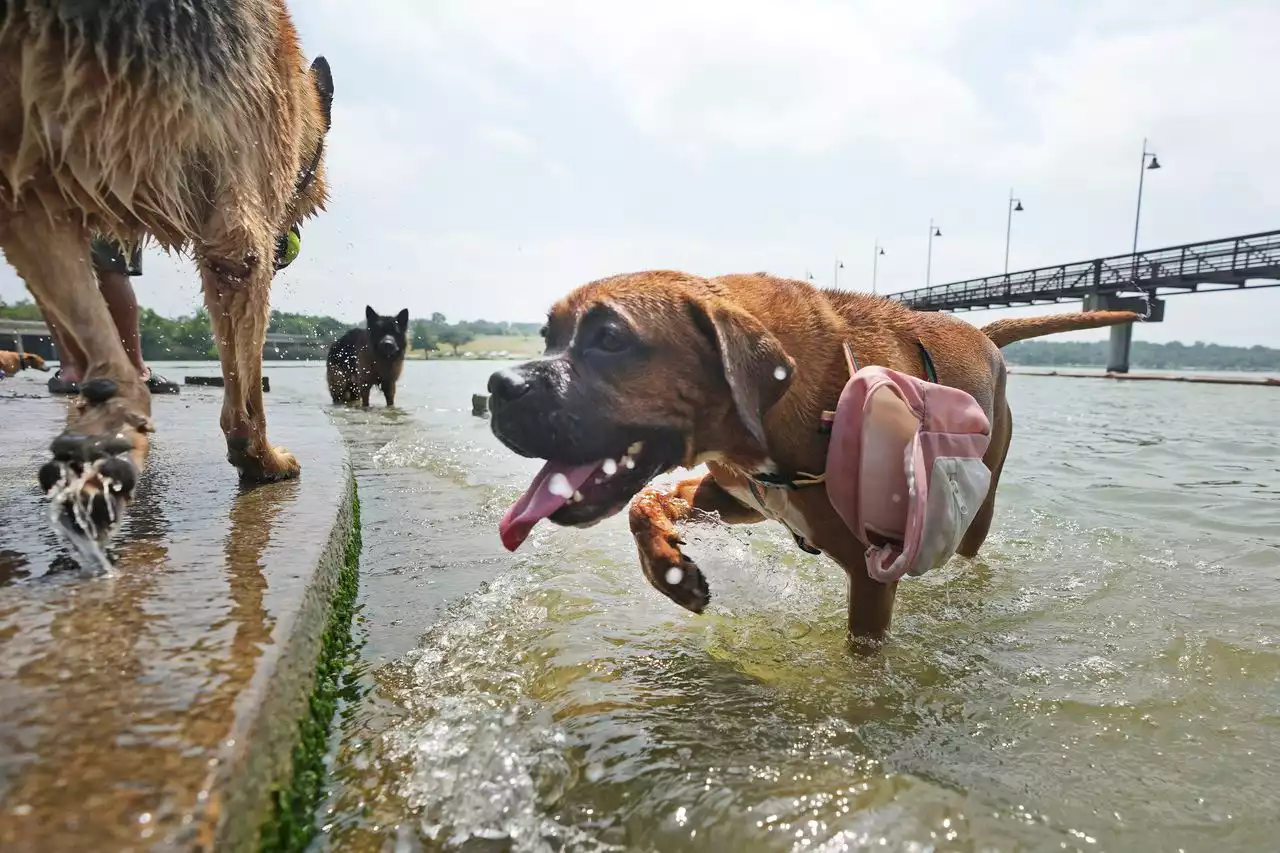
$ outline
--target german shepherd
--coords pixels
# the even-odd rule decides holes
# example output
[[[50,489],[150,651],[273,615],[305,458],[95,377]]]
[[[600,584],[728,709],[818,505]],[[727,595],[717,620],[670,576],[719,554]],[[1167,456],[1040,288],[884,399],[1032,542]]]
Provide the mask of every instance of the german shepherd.
[[[8,0],[0,4],[0,246],[50,323],[86,355],[87,374],[67,427],[51,444],[52,460],[40,468],[39,481],[54,502],[50,518],[81,552],[100,557],[101,547],[118,527],[147,455],[151,396],[127,358],[94,277],[89,246],[95,233],[129,246],[153,239],[167,251],[191,252],[198,265],[222,368],[225,392],[220,421],[231,461],[246,482],[294,478],[301,468],[292,455],[268,442],[261,381],[262,360],[278,237],[322,209],[327,195],[322,151],[331,120],[333,80],[323,56],[308,67],[284,0]]]
[[[332,399],[335,405],[352,404],[359,399],[364,407],[368,407],[372,388],[376,386],[381,389],[388,407],[393,406],[397,381],[401,374],[406,350],[406,336],[409,318],[408,309],[401,310],[395,317],[378,315],[371,306],[366,306],[366,329],[352,329],[331,346],[327,359],[327,382]]]

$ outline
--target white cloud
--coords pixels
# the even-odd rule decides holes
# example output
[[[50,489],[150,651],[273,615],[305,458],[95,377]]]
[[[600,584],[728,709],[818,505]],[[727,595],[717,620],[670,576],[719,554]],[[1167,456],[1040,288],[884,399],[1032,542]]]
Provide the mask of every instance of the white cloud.
[[[426,6],[406,1],[377,3],[364,31],[370,39],[414,41],[432,74],[455,77],[460,55],[496,75],[512,70],[544,81],[594,84],[637,127],[663,145],[708,156],[716,146],[813,154],[831,151],[851,139],[909,141],[923,156],[946,153],[937,141],[981,124],[979,104],[966,82],[946,67],[944,54],[1003,5],[992,0],[959,4],[934,0],[891,8],[882,4],[805,0],[784,4],[762,0],[661,0],[641,5],[577,0],[549,5],[528,0],[456,0]]]
[[[476,129],[476,136],[483,143],[490,146],[499,151],[515,155],[528,155],[533,153],[537,148],[536,144],[529,136],[514,128],[502,125],[486,124]]]
[[[934,283],[994,273],[1003,265],[1007,189],[1012,185],[1027,207],[1014,219],[1011,258],[1014,269],[1122,252],[1132,238],[1139,146],[1146,135],[1166,167],[1147,176],[1141,243],[1153,246],[1275,228],[1280,222],[1280,180],[1270,168],[1280,117],[1272,108],[1280,89],[1270,67],[1280,50],[1280,7],[1271,0],[1171,1],[1157,7],[1139,0],[926,2],[662,0],[640,6],[607,0],[535,3],[530,0],[316,1],[294,8],[309,54],[325,53],[334,69],[338,98],[328,166],[335,196],[329,211],[305,231],[303,257],[277,282],[276,307],[357,317],[366,300],[455,315],[533,319],[572,285],[621,270],[674,266],[705,274],[760,269],[829,283],[834,258],[845,261],[842,286],[867,286],[875,238],[888,249],[879,266],[881,291],[922,285],[930,215],[945,231],[934,247]],[[1138,334],[1280,344],[1280,332],[1260,320],[1280,299],[1277,292],[1173,300],[1166,323]],[[191,309],[197,299],[191,272],[150,255],[140,298],[168,314]],[[18,293],[10,272],[2,270],[0,296]]]

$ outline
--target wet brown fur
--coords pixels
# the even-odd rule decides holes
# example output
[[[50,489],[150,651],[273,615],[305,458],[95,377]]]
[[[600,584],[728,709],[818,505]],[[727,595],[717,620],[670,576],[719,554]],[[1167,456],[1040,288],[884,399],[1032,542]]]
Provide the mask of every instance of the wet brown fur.
[[[971,393],[992,420],[992,440],[984,460],[992,474],[991,491],[962,541],[959,552],[972,558],[985,540],[992,520],[996,490],[1012,432],[1012,416],[1005,396],[1006,366],[997,344],[1054,332],[1131,322],[1139,318],[1131,312],[1078,313],[992,323],[985,331],[947,314],[916,312],[883,297],[829,290],[759,274],[704,279],[673,271],[652,271],[605,279],[579,288],[552,308],[548,329],[572,328],[591,306],[606,302],[637,330],[652,354],[643,371],[630,376],[625,387],[598,390],[617,422],[677,427],[686,437],[684,468],[706,463],[709,475],[680,482],[672,491],[645,488],[630,505],[630,522],[646,577],[655,588],[693,610],[706,604],[686,601],[662,580],[668,567],[693,568],[681,550],[677,525],[703,512],[716,512],[728,524],[764,521],[765,514],[729,493],[745,491],[745,474],[770,468],[783,473],[823,473],[828,439],[817,431],[822,411],[833,409],[849,376],[841,345],[847,341],[861,365],[879,365],[922,378],[926,376],[917,340],[931,353],[939,382]],[[889,627],[897,584],[876,583],[865,572],[864,550],[831,507],[823,487],[770,491],[771,500],[781,501],[803,518],[809,543],[839,562],[850,578],[849,629],[851,637],[881,639]],[[788,369],[784,381],[774,377],[778,365]]]
[[[91,436],[122,433],[132,441],[131,462],[142,469],[151,429],[150,396],[124,352],[90,265],[89,239],[95,231],[129,243],[152,239],[166,249],[192,253],[197,261],[221,361],[225,393],[220,422],[228,444],[228,458],[248,481],[295,477],[300,467],[292,455],[268,443],[261,385],[261,360],[266,331],[275,236],[323,208],[326,192],[321,152],[331,110],[332,83],[322,59],[309,71],[284,0],[185,0],[145,4],[128,0],[11,0],[0,6],[0,248],[25,281],[45,316],[87,356],[87,380],[112,379],[119,391],[107,402],[82,405],[66,432]],[[316,161],[316,175],[304,193],[295,193],[299,170]]]
[[[33,353],[24,353],[20,356],[17,352],[9,351],[0,351],[0,371],[6,375],[12,376],[24,369],[33,369],[43,371],[48,370],[42,357]]]

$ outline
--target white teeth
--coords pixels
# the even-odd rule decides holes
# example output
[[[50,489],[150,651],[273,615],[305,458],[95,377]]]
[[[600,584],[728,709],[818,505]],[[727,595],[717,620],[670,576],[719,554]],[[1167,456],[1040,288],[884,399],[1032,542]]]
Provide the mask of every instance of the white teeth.
[[[672,586],[678,585],[682,582],[684,574],[682,569],[678,567],[670,567],[665,573],[665,579],[668,584]]]
[[[560,473],[556,473],[549,479],[547,487],[548,491],[553,495],[567,499],[573,495],[574,490],[564,475]]]
[[[575,503],[579,502],[583,500],[583,496],[580,491],[575,491],[569,500],[569,503]]]
[[[629,446],[627,450],[627,455],[632,456],[640,454],[643,449],[643,441],[637,441]]]
[[[635,469],[635,460],[629,456],[626,456],[623,461],[624,466],[628,469]]]
[[[612,459],[606,459],[601,466],[603,473],[608,477],[613,476],[617,471],[619,464]]]

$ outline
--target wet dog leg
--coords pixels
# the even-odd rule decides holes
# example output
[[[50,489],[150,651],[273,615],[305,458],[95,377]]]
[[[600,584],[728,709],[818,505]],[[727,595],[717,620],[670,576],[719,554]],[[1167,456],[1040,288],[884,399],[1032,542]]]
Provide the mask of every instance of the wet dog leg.
[[[118,528],[145,461],[148,445],[151,397],[125,353],[106,304],[99,292],[90,261],[90,234],[77,218],[60,218],[40,211],[8,219],[0,230],[0,246],[60,334],[86,357],[80,395],[65,431],[51,442],[53,460],[39,469],[40,484],[53,500],[51,516],[56,526],[83,555],[103,561],[101,549]]]
[[[199,252],[203,288],[224,377],[224,399],[220,423],[226,439],[229,460],[246,482],[266,482],[297,477],[301,469],[295,458],[285,450],[274,447],[268,442],[262,384],[262,356],[269,316],[269,294],[272,272],[266,240],[251,239],[243,229],[222,230],[226,222],[216,221],[206,228],[205,241]]]
[[[683,554],[680,548],[684,543],[677,531],[677,525],[715,512],[727,524],[750,524],[765,520],[763,515],[734,498],[711,477],[707,476],[681,481],[669,493],[647,487],[633,502],[629,511],[630,528],[637,545],[642,569],[650,584],[677,604],[696,613],[703,612],[710,599],[709,585],[696,563]]]
[[[1004,377],[1001,376],[997,390],[995,415],[992,424],[991,441],[983,460],[991,473],[991,481],[987,495],[960,543],[956,553],[972,560],[983,545],[990,529],[994,514],[994,507],[998,485],[1011,440],[1013,424],[1012,415],[1005,396]]]

